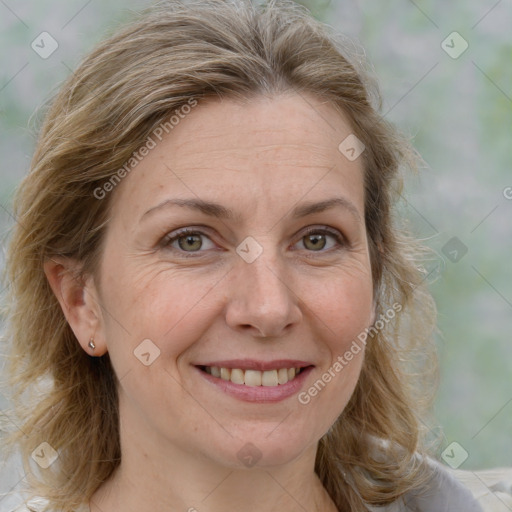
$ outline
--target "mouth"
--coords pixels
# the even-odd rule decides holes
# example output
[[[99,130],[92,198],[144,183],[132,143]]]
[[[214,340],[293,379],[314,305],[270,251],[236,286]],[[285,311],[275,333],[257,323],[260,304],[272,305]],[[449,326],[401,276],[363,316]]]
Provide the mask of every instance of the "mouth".
[[[232,368],[215,366],[206,366],[202,365],[197,367],[202,371],[214,377],[240,385],[255,387],[261,386],[270,387],[282,386],[293,380],[303,371],[310,366],[302,367],[286,367],[264,371],[253,369]]]
[[[268,403],[277,402],[288,398],[298,393],[305,383],[308,376],[315,366],[308,362],[295,360],[285,359],[268,362],[244,359],[236,360],[212,361],[197,365],[193,365],[198,373],[212,388],[239,400],[247,402],[262,403]]]

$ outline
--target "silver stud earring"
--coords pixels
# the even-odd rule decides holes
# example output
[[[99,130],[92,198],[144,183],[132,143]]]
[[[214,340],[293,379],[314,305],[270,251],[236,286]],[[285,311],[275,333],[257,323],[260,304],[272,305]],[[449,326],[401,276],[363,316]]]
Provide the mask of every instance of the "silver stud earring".
[[[93,351],[96,347],[94,341],[95,340],[91,337],[89,341],[88,345]]]

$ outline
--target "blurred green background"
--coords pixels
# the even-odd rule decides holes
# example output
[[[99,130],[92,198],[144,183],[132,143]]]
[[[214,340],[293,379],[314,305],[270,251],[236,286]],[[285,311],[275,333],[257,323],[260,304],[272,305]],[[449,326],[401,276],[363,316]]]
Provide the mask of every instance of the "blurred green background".
[[[443,448],[455,440],[469,454],[461,469],[512,466],[512,225],[512,153],[512,5],[504,1],[391,0],[387,1],[302,1],[315,15],[362,46],[379,81],[384,100],[383,111],[387,119],[397,124],[411,139],[426,162],[420,177],[408,180],[402,213],[409,219],[413,231],[439,254],[429,269],[431,288],[439,308],[441,384],[436,405],[437,420],[444,432]],[[130,16],[130,12],[150,4],[146,1],[136,0],[17,2],[7,0],[0,2],[1,54],[0,81],[0,224],[4,239],[8,228],[14,221],[9,213],[13,190],[28,168],[36,137],[34,113],[93,45]],[[43,59],[32,50],[31,42],[43,31],[50,33],[60,46],[49,58]],[[0,396],[3,408],[8,401]]]

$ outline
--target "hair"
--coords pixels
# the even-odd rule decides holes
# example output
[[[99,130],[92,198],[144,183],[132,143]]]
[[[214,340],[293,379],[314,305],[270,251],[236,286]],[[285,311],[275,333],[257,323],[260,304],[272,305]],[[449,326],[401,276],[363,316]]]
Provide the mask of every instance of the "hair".
[[[287,0],[256,6],[248,0],[217,0],[182,2],[175,0],[154,5],[93,50],[63,84],[47,110],[29,172],[20,185],[14,201],[15,224],[9,245],[5,278],[9,284],[7,306],[7,341],[9,345],[9,383],[13,391],[13,415],[19,427],[9,436],[9,446],[20,447],[32,495],[45,497],[52,508],[68,511],[88,500],[121,463],[117,382],[108,354],[90,358],[78,343],[44,274],[43,264],[56,255],[77,259],[82,266],[79,278],[97,273],[114,190],[100,200],[97,193],[133,156],[153,131],[187,103],[223,98],[244,101],[263,95],[297,94],[317,97],[348,118],[354,134],[363,142],[365,213],[377,318],[398,303],[400,307],[393,321],[369,333],[360,378],[347,406],[319,443],[314,469],[339,510],[366,511],[365,504],[381,505],[393,502],[428,480],[424,455],[427,450],[421,419],[430,406],[437,378],[434,340],[436,310],[420,264],[428,251],[400,220],[395,210],[402,196],[404,173],[417,170],[419,157],[407,140],[380,114],[381,102],[377,86],[355,46],[312,17],[306,8]],[[59,452],[58,462],[38,474],[30,463],[30,453],[44,440]]]

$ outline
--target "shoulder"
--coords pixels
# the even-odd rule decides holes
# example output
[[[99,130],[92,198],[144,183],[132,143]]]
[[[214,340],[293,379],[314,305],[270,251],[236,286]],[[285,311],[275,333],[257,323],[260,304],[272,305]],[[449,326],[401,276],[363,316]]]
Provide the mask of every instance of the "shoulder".
[[[48,500],[41,498],[37,497],[31,499],[25,503],[21,504],[17,508],[8,510],[8,512],[52,512],[47,509],[48,504]],[[90,512],[88,505],[82,505],[80,508],[75,510],[75,512]]]
[[[512,511],[512,467],[506,468],[496,468],[483,470],[471,471],[456,470],[453,474],[467,487],[468,487],[486,512],[508,512]]]
[[[34,498],[24,503],[23,503],[16,508],[9,511],[10,512],[43,512],[48,503],[46,499],[40,498]]]
[[[431,458],[426,458],[425,462],[431,467],[432,473],[427,485],[409,492],[396,502],[385,507],[367,507],[370,512],[438,512],[442,511],[459,512],[509,512],[512,508],[509,507],[512,502],[512,469],[479,471],[456,471],[449,468]]]
[[[443,510],[448,510],[452,512],[484,512],[482,507],[467,487],[455,477],[452,471],[434,459],[428,458],[425,460],[432,468],[432,477],[430,480],[429,485],[424,488],[410,492],[406,498],[410,506],[409,509],[420,512],[435,512]]]

